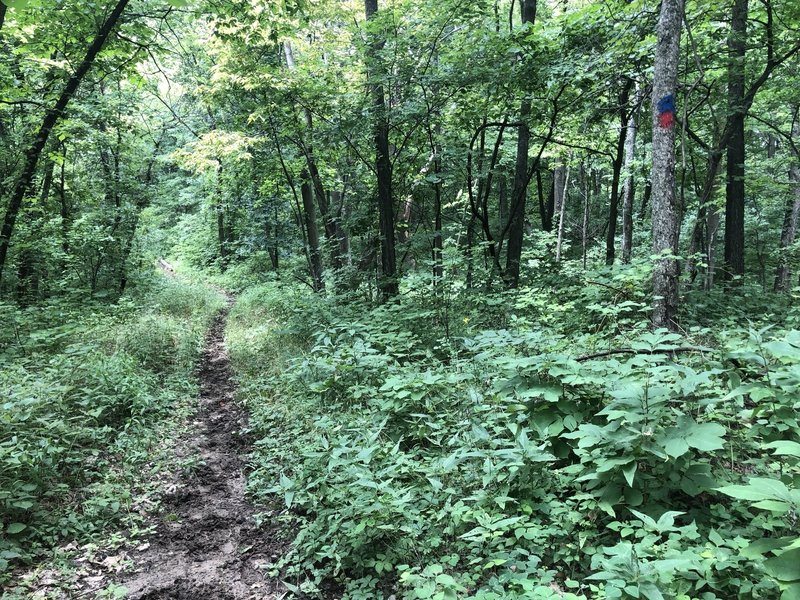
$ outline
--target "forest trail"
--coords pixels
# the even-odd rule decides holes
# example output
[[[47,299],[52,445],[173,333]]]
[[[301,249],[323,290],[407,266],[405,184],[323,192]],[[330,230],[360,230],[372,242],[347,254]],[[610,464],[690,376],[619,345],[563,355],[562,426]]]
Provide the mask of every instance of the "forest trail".
[[[246,424],[246,413],[236,403],[229,359],[224,340],[225,321],[234,299],[228,296],[228,305],[214,320],[207,336],[200,367],[200,407],[193,424],[187,452],[200,460],[199,466],[177,482],[165,499],[159,528],[145,551],[134,557],[135,571],[123,584],[131,600],[174,600],[202,598],[206,600],[248,600],[278,598],[282,595],[281,583],[266,576],[265,567],[276,560],[283,547],[270,535],[269,528],[256,528],[253,509],[244,498],[246,481],[241,456],[248,443],[239,434]]]

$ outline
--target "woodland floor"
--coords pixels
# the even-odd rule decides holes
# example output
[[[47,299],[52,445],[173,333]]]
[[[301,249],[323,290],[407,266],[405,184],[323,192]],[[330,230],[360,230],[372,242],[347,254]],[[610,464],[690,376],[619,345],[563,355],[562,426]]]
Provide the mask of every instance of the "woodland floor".
[[[224,338],[225,321],[232,301],[229,297],[228,307],[215,318],[207,337],[199,374],[201,386],[200,407],[192,427],[186,451],[199,459],[199,467],[171,486],[163,505],[161,522],[147,549],[134,557],[134,572],[120,583],[127,589],[130,600],[168,600],[195,599],[216,600],[249,600],[278,598],[283,595],[282,584],[266,575],[265,566],[275,562],[284,549],[274,529],[268,526],[256,527],[253,508],[245,499],[245,476],[242,456],[249,443],[240,433],[246,425],[246,413],[234,400],[234,386]]]

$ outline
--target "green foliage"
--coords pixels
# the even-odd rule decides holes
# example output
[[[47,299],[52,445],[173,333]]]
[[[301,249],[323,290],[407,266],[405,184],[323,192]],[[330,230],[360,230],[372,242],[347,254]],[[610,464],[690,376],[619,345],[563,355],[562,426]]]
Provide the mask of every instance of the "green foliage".
[[[204,287],[164,280],[134,299],[144,305],[138,309],[129,300],[113,306],[71,306],[63,302],[18,309],[5,307],[10,322],[14,324],[14,338],[4,340],[0,384],[3,394],[0,418],[0,525],[4,534],[0,546],[0,581],[7,579],[9,564],[29,560],[64,538],[89,540],[111,525],[133,526],[139,514],[131,511],[133,487],[141,484],[141,468],[153,458],[153,446],[163,443],[164,427],[173,426],[194,392],[193,372],[208,320],[221,306],[220,296]]]
[[[729,353],[665,331],[619,330],[619,324],[594,336],[595,343],[627,347],[631,353],[582,358],[575,350],[592,351],[559,332],[560,318],[549,331],[527,325],[548,290],[521,289],[519,306],[506,329],[466,329],[450,344],[442,345],[443,324],[420,292],[392,305],[372,307],[326,301],[285,286],[270,284],[248,290],[232,313],[228,334],[242,399],[248,404],[256,440],[249,488],[256,498],[284,503],[299,531],[283,565],[300,594],[315,594],[330,578],[344,584],[348,598],[400,596],[410,598],[775,598],[794,589],[796,539],[791,530],[797,503],[796,373],[800,360],[796,333],[768,338],[766,332],[727,331],[719,338],[737,351]],[[589,289],[575,300],[576,309],[600,299]],[[454,301],[474,311],[481,299],[465,304],[465,292],[455,292]],[[735,483],[739,473],[749,473],[748,484]]]

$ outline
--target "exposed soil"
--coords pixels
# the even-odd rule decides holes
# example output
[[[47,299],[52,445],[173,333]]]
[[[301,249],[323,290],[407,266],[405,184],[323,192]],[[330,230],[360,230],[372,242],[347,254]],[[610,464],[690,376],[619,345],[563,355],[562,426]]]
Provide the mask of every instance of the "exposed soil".
[[[247,600],[279,598],[284,595],[281,584],[267,575],[267,567],[278,560],[284,548],[275,532],[266,527],[256,528],[254,520],[254,510],[245,499],[245,476],[241,456],[248,444],[240,433],[246,425],[246,415],[233,399],[234,387],[224,339],[224,327],[228,309],[224,309],[214,320],[207,338],[200,369],[201,392],[200,407],[193,429],[189,450],[201,463],[173,487],[165,500],[158,531],[144,551],[133,556],[135,571],[122,583],[128,590],[128,598],[135,600]]]

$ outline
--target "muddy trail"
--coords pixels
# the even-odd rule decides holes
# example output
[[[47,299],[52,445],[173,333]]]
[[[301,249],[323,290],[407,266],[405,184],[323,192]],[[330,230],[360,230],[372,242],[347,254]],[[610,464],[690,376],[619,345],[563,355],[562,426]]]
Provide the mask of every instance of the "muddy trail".
[[[191,437],[185,452],[199,461],[199,465],[171,487],[164,501],[159,527],[146,550],[135,556],[135,570],[122,582],[131,600],[249,600],[279,598],[284,595],[281,584],[267,576],[265,567],[277,561],[283,549],[274,532],[268,527],[257,528],[254,521],[254,510],[245,499],[245,477],[242,456],[247,451],[247,442],[240,433],[246,425],[246,414],[234,400],[234,387],[224,337],[225,322],[232,302],[229,298],[228,305],[214,320],[207,337],[199,374],[201,386],[199,410],[191,427]]]

